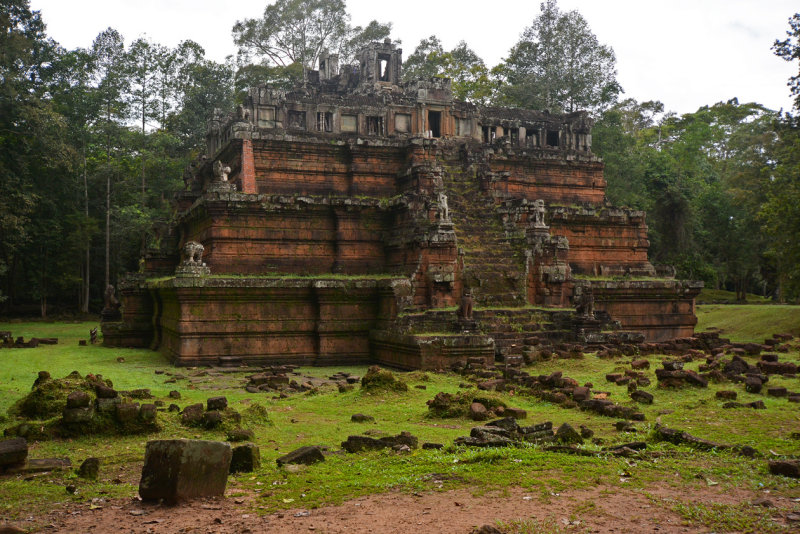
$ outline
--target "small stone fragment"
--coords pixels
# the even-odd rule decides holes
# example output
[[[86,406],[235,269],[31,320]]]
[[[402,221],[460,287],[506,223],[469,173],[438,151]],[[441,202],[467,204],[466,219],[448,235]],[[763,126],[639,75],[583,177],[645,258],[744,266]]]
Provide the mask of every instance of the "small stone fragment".
[[[99,458],[93,457],[89,457],[82,462],[78,470],[78,476],[85,479],[92,480],[96,480],[98,476],[99,472],[100,462]]]

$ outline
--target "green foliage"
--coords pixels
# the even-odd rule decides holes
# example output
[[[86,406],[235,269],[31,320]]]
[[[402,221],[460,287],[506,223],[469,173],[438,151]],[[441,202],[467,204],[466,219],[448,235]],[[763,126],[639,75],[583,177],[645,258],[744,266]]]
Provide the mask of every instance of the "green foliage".
[[[595,149],[606,161],[605,175],[608,182],[608,198],[615,204],[647,210],[651,261],[676,265],[679,276],[702,280],[711,287],[732,289],[741,296],[747,291],[774,290],[776,283],[772,262],[767,255],[767,241],[761,229],[762,222],[760,212],[769,192],[775,163],[775,113],[755,103],[741,104],[735,99],[680,116],[664,113],[661,102],[638,102],[628,99],[605,111],[594,130]]]
[[[344,0],[279,0],[266,6],[262,18],[237,21],[232,30],[234,42],[239,48],[239,55],[247,64],[254,58],[260,60],[263,65],[287,67],[295,63],[311,70],[315,67],[321,54],[326,50],[337,54],[343,63],[349,62],[363,45],[371,41],[385,39],[389,34],[392,24],[382,24],[372,20],[366,28],[350,26],[350,19]]]
[[[502,89],[503,101],[517,106],[535,109],[546,109],[556,112],[571,112],[583,109],[600,110],[613,103],[622,89],[616,80],[615,55],[611,47],[600,44],[583,17],[576,11],[562,12],[558,7],[556,0],[548,0],[541,4],[541,12],[534,20],[531,26],[525,29],[520,40],[511,50],[507,59],[496,71],[506,83]]]
[[[788,20],[790,28],[786,33],[787,38],[782,41],[778,39],[774,42],[772,49],[776,55],[789,62],[798,61],[798,68],[800,71],[800,13],[796,13]],[[800,72],[797,76],[791,76],[787,84],[790,88],[791,94],[795,95],[795,101],[794,106],[795,110],[800,111]]]
[[[137,269],[145,232],[155,220],[169,218],[171,196],[184,186],[180,178],[185,165],[203,144],[207,120],[215,107],[229,108],[233,102],[233,67],[204,60],[202,47],[187,40],[172,49],[140,38],[127,47],[121,34],[110,28],[101,32],[87,49],[64,50],[46,36],[39,13],[30,10],[28,1],[13,0],[3,3],[0,36],[3,53],[0,62],[0,189],[0,300],[8,311],[37,309],[44,318],[52,311],[97,311],[107,280],[113,284],[119,274]]]
[[[408,81],[436,77],[449,77],[452,81],[453,96],[457,99],[485,105],[493,98],[496,90],[496,82],[491,79],[490,72],[481,58],[462,40],[452,51],[445,51],[437,36],[433,35],[426,39],[422,39],[412,54],[403,63],[403,78]]]

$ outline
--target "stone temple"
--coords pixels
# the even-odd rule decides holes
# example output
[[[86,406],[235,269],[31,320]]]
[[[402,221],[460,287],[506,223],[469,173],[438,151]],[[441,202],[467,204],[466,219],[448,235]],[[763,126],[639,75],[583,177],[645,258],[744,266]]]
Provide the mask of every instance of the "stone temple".
[[[453,99],[449,78],[401,81],[402,50],[385,41],[361,50],[357,65],[339,65],[336,55],[322,55],[318,71],[306,71],[304,83],[290,90],[264,86],[252,88],[245,102],[228,116],[216,111],[207,135],[207,153],[186,170],[186,188],[176,197],[173,221],[154,230],[140,270],[119,282],[123,320],[102,323],[105,345],[147,347],[161,351],[178,365],[302,364],[309,365],[378,363],[399,368],[448,368],[471,359],[516,358],[539,343],[573,342],[600,345],[622,339],[653,343],[692,335],[695,323],[694,300],[702,284],[675,280],[671,268],[655,268],[649,261],[645,213],[607,204],[602,162],[592,153],[592,120],[585,111],[562,115],[542,111],[478,106]]]

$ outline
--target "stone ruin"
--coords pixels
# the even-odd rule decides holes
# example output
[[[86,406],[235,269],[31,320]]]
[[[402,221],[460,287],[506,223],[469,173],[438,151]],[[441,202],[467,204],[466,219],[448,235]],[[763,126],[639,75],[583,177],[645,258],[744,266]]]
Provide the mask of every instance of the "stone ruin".
[[[185,170],[185,189],[175,197],[173,222],[153,228],[140,270],[118,283],[123,319],[103,321],[103,341],[106,346],[148,347],[161,351],[178,365],[309,365],[378,363],[399,368],[445,369],[470,358],[521,357],[532,334],[549,342],[606,343],[626,336],[653,343],[692,335],[695,323],[694,300],[702,284],[671,279],[669,269],[657,269],[647,260],[648,243],[644,212],[608,205],[602,163],[592,152],[592,120],[585,111],[561,115],[542,111],[479,106],[453,99],[450,79],[438,78],[401,82],[402,50],[389,42],[371,44],[360,53],[358,65],[339,65],[335,55],[322,55],[319,70],[306,72],[305,83],[292,89],[252,87],[244,103],[231,114],[216,112],[209,125],[206,153]]]

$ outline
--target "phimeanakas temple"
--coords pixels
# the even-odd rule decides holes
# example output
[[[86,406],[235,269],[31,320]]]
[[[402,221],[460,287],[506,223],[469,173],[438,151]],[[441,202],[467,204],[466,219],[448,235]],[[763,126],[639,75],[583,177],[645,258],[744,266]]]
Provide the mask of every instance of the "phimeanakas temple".
[[[446,369],[469,361],[520,360],[545,344],[572,343],[597,346],[617,342],[658,342],[692,335],[695,323],[694,302],[702,283],[674,280],[673,271],[650,264],[645,213],[607,204],[602,163],[591,151],[593,121],[586,112],[558,115],[542,111],[478,106],[453,99],[449,78],[401,82],[402,50],[386,42],[373,44],[360,52],[358,65],[339,65],[335,55],[322,55],[318,71],[306,71],[306,82],[290,91],[264,86],[251,89],[245,103],[230,115],[215,114],[207,135],[207,154],[190,166],[185,176],[186,189],[177,196],[172,223],[156,230],[139,271],[119,282],[123,317],[106,317],[102,325],[105,345],[147,347],[161,351],[177,365],[301,364],[306,365],[378,363],[399,368]]]

